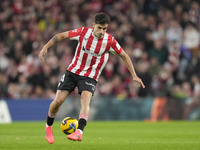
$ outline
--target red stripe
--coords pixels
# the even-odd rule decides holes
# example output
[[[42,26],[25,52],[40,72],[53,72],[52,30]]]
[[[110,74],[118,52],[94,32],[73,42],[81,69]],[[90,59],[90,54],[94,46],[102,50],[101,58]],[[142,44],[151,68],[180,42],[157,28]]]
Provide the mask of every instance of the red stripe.
[[[82,43],[83,39],[89,28],[84,28],[83,31],[80,36],[79,41],[80,42],[79,45],[75,58],[76,58],[74,63],[70,66],[71,67],[67,69],[70,71],[77,65],[77,62],[81,51],[82,45]]]
[[[93,65],[96,63],[96,59],[98,58],[93,56],[91,61],[90,66],[86,73],[85,72],[84,76],[89,76],[92,70]],[[99,39],[96,46],[94,53],[97,54],[98,54],[101,48],[103,40],[101,39]]]
[[[101,48],[103,40],[101,39],[99,39],[96,46],[94,53],[98,54]]]

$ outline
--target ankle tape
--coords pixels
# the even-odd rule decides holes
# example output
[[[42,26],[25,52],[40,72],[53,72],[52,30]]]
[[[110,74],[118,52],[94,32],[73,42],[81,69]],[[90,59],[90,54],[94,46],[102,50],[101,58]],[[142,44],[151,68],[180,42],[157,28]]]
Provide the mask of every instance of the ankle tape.
[[[82,113],[79,115],[79,119],[83,118],[84,119],[87,121],[88,119],[88,115],[86,113]]]
[[[49,110],[48,115],[50,118],[55,118],[55,117],[57,113],[51,113]]]

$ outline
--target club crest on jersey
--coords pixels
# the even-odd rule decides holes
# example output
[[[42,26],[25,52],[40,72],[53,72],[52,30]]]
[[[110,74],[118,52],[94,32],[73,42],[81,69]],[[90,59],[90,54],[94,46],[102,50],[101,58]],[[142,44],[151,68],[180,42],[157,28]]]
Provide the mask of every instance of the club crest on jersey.
[[[106,43],[102,43],[102,47],[105,48],[106,47]]]

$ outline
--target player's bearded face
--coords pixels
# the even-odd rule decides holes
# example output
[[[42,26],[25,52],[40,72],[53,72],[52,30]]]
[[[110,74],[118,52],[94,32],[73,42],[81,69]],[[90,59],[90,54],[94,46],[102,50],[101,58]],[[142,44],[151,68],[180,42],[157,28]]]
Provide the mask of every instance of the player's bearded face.
[[[107,30],[108,24],[97,24],[93,23],[93,34],[98,38],[104,37],[103,36]]]

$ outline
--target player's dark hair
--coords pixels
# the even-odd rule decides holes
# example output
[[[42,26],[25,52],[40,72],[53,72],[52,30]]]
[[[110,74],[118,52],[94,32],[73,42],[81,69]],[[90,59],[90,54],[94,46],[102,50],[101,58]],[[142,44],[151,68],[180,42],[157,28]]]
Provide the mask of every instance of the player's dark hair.
[[[97,13],[95,16],[95,23],[98,24],[109,24],[110,20],[110,19],[108,15],[102,12],[101,13]]]

